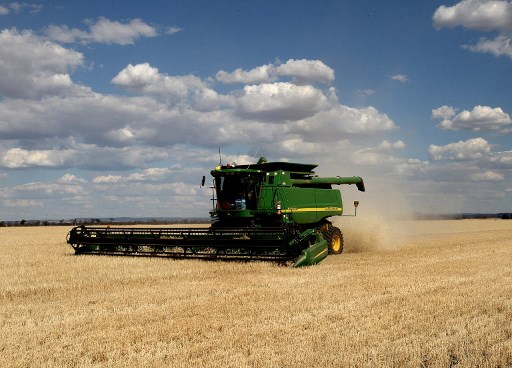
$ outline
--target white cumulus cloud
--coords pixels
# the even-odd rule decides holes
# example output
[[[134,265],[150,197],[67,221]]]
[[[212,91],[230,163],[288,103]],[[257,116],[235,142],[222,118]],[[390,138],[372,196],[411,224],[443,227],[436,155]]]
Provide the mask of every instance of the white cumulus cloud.
[[[386,140],[384,140],[379,144],[378,149],[380,151],[387,152],[395,150],[401,150],[405,148],[405,143],[401,140],[399,140],[393,143]]]
[[[463,47],[475,52],[482,53],[488,53],[492,54],[496,56],[506,56],[512,59],[512,35],[500,35],[492,39],[488,39],[484,38],[480,39],[476,45],[467,45]]]
[[[69,150],[28,150],[20,148],[12,148],[0,156],[0,166],[8,168],[46,167],[51,168],[63,167],[69,165],[72,158],[73,152]]]
[[[480,172],[473,174],[471,177],[472,180],[478,182],[499,182],[504,180],[504,174],[489,170],[488,171]]]
[[[492,167],[497,169],[504,170],[511,170],[512,168],[512,151],[503,151],[501,152],[495,152],[491,153],[488,157],[488,160]]]
[[[449,28],[459,26],[471,29],[486,31],[495,30],[508,31],[512,31],[512,2],[505,0],[464,0],[452,6],[440,6],[435,12],[433,16],[433,21],[434,27],[438,29],[443,28]]]
[[[92,183],[98,184],[113,183],[118,183],[122,181],[123,181],[123,177],[119,175],[103,175],[93,178]]]
[[[57,180],[57,183],[66,184],[86,183],[87,183],[87,180],[78,177],[72,174],[67,173]]]
[[[158,95],[176,100],[176,101],[189,98],[194,93],[198,103],[213,106],[217,103],[226,102],[227,99],[223,99],[214,91],[209,88],[206,83],[199,78],[193,75],[177,76],[171,76],[160,73],[158,69],[152,66],[148,63],[134,65],[130,64],[117,74],[110,82],[124,89],[134,92],[145,94]]]
[[[168,156],[166,151],[161,149],[141,147],[125,147],[121,148],[105,147],[99,147],[94,145],[77,144],[71,148],[61,149],[27,149],[18,147],[12,148],[4,152],[0,152],[0,167],[12,169],[29,168],[73,168],[107,170],[117,169],[122,170],[143,166],[150,162],[165,160]]]
[[[227,84],[235,83],[256,84],[270,82],[276,80],[275,72],[275,68],[270,64],[257,67],[250,70],[244,70],[239,68],[232,72],[220,71],[216,74],[216,79],[221,82]]]
[[[438,160],[467,160],[480,158],[487,154],[491,151],[491,145],[484,139],[479,137],[479,138],[470,139],[466,141],[460,141],[455,143],[451,143],[443,146],[439,146],[431,144],[429,147],[429,153],[431,160],[437,161]]]
[[[22,2],[12,2],[4,5],[0,5],[0,15],[6,15],[12,12],[17,13],[19,13],[26,9],[30,12],[29,13],[35,14],[40,12],[42,8],[42,5],[38,4]]]
[[[156,28],[149,25],[140,19],[133,19],[126,23],[110,20],[104,17],[101,17],[94,21],[90,20],[84,21],[88,27],[88,30],[83,30],[76,28],[71,29],[64,25],[53,25],[46,28],[44,32],[49,39],[63,43],[80,43],[85,44],[94,43],[115,44],[124,45],[133,44],[139,37],[153,37],[158,35]]]
[[[445,130],[464,130],[481,131],[486,130],[499,131],[508,127],[512,122],[510,115],[506,113],[499,107],[491,108],[493,107],[477,105],[473,109],[472,111],[465,110],[454,116],[455,110],[450,107],[444,106],[438,109],[432,111],[432,118],[445,118],[436,126],[439,128]]]
[[[277,65],[273,64],[268,64],[256,67],[250,70],[237,69],[233,72],[219,71],[216,76],[217,80],[223,83],[240,83],[253,84],[266,83],[275,81],[280,77],[291,77],[294,84],[313,84],[316,82],[331,83],[335,78],[334,70],[319,60],[309,60],[303,59],[299,60],[290,59],[286,63]]]
[[[442,6],[437,9],[433,16],[433,24],[436,29],[447,28],[451,28],[459,26],[474,30],[483,31],[497,31],[501,33],[493,39],[481,38],[476,45],[463,45],[462,47],[474,52],[483,53],[488,53],[498,56],[506,56],[512,59],[512,2],[507,0],[464,0],[452,6]]]
[[[81,53],[65,48],[55,43],[43,40],[39,37],[28,31],[21,32],[15,29],[5,29],[0,32],[0,95],[16,98],[40,98],[46,95],[58,95],[63,96],[75,95],[80,96],[90,94],[90,88],[73,84],[69,74],[72,70],[83,64],[84,58]]]
[[[456,109],[451,106],[449,106],[445,105],[437,109],[433,109],[432,112],[432,118],[435,119],[446,119],[450,118],[456,114]]]
[[[281,76],[293,77],[294,82],[301,84],[314,83],[312,82],[318,81],[328,83],[332,82],[335,79],[334,70],[318,60],[307,60],[303,59],[299,60],[290,59],[287,62],[276,67],[276,73]]]
[[[306,117],[311,116],[328,107],[328,101],[325,95],[319,90],[311,86],[300,86],[286,82],[281,82],[277,83],[245,86],[243,90],[243,94],[236,102],[238,112],[242,115],[247,116],[258,117],[276,121],[301,119]]]
[[[391,79],[402,83],[405,83],[410,81],[408,76],[404,74],[396,74],[391,76]]]
[[[333,141],[342,140],[354,135],[361,136],[371,136],[396,129],[396,126],[390,117],[371,106],[362,108],[357,108],[341,105],[337,105],[329,108],[328,110],[322,111],[309,118],[296,121],[291,124],[290,129],[291,133],[297,133],[305,136],[307,140],[314,142],[327,141],[331,142]]]

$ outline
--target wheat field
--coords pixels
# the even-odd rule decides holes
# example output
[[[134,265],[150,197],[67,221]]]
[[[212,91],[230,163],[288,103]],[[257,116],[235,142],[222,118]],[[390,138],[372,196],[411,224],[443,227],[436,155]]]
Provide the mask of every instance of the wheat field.
[[[340,220],[339,224],[344,230],[346,244],[344,254],[329,257],[317,266],[295,269],[263,262],[245,263],[76,255],[64,240],[69,227],[45,227],[0,228],[0,367],[376,367],[512,367],[512,221],[499,220],[417,221],[389,221],[359,216]]]

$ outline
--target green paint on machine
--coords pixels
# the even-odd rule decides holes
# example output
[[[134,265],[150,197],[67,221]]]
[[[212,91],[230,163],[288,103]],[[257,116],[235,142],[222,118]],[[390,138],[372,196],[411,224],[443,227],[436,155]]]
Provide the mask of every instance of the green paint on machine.
[[[284,162],[268,162],[262,157],[257,163],[248,165],[219,165],[212,171],[214,194],[212,199],[211,226],[205,229],[134,228],[76,227],[69,232],[68,241],[78,254],[116,254],[203,258],[208,259],[260,259],[284,262],[292,261],[295,267],[317,264],[329,254],[340,254],[343,248],[342,232],[330,222],[329,217],[343,215],[343,204],[340,191],[331,187],[335,185],[355,184],[358,190],[364,192],[365,186],[362,177],[317,177],[313,170],[318,165]]]

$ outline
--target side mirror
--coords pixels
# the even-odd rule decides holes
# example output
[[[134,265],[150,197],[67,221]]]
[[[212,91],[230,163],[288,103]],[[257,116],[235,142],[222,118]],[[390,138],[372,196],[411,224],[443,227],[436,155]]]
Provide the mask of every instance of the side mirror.
[[[354,201],[354,207],[355,209],[354,216],[358,215],[357,214],[357,208],[359,204],[359,201]]]
[[[205,185],[205,176],[203,176],[201,182],[201,187]]]

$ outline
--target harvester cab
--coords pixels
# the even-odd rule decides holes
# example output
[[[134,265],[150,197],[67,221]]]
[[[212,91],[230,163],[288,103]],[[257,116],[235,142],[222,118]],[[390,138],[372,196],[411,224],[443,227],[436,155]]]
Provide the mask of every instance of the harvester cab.
[[[124,228],[76,227],[69,232],[68,241],[77,253],[120,254],[202,258],[211,259],[260,259],[286,262],[291,261],[296,266],[317,264],[329,254],[340,254],[343,249],[343,236],[340,229],[331,224],[329,217],[343,215],[343,204],[340,191],[332,185],[355,184],[359,191],[365,191],[363,179],[359,177],[318,177],[313,170],[318,165],[283,162],[268,162],[262,157],[256,164],[242,165],[231,164],[218,166],[210,172],[213,179],[213,207],[210,213],[212,223],[209,228]],[[203,176],[202,185],[206,182]]]
[[[214,209],[211,213],[214,224],[221,227],[230,225],[237,226],[281,226],[310,227],[314,224],[326,222],[328,217],[342,215],[343,207],[340,191],[331,187],[336,184],[355,184],[360,191],[365,191],[364,182],[360,177],[329,177],[319,178],[313,171],[316,165],[303,164],[284,162],[268,162],[262,157],[258,164],[238,166],[234,163],[230,165],[216,167],[211,173],[214,179],[214,186],[216,195],[213,199],[214,203]]]

